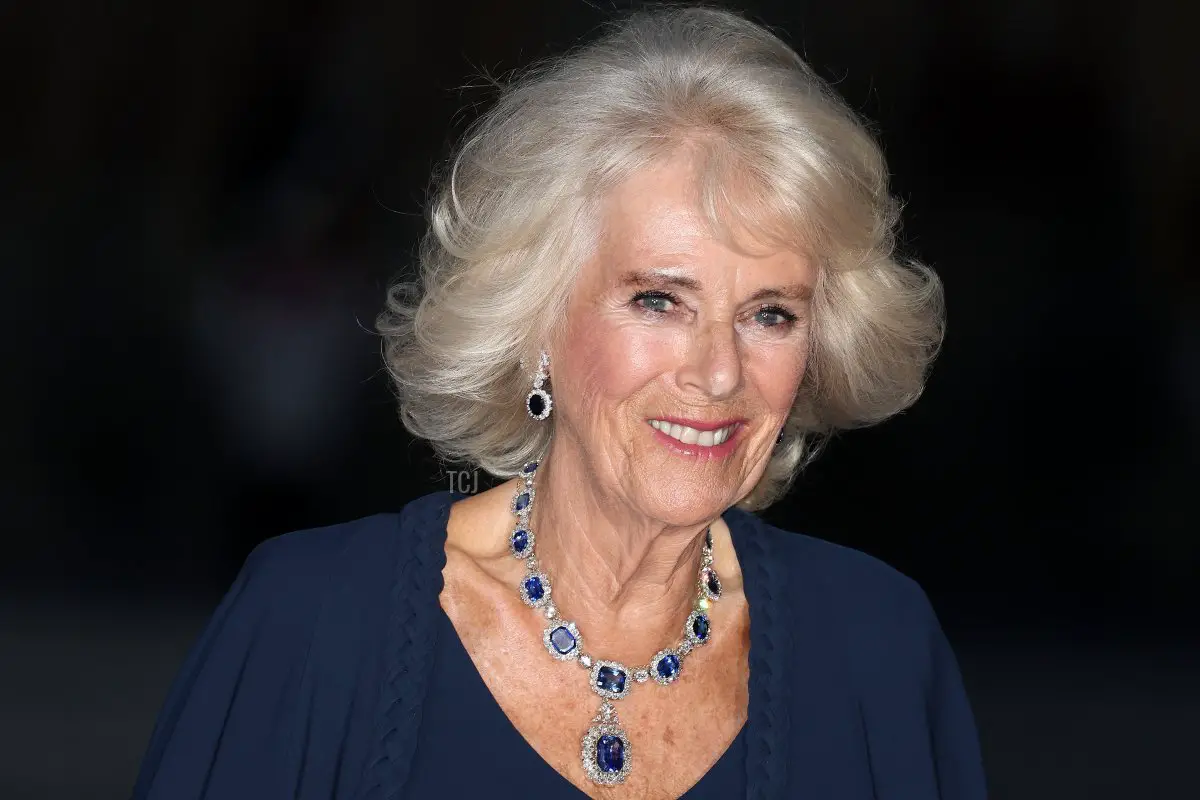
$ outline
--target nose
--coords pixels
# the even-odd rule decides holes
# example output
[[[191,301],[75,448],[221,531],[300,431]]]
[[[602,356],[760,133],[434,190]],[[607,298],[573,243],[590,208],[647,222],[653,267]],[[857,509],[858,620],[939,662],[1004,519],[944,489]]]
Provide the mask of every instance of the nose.
[[[741,385],[742,377],[741,353],[734,325],[727,321],[712,320],[708,324],[695,328],[689,341],[683,362],[676,372],[677,386],[686,392],[698,392],[715,399],[724,399],[734,394]]]

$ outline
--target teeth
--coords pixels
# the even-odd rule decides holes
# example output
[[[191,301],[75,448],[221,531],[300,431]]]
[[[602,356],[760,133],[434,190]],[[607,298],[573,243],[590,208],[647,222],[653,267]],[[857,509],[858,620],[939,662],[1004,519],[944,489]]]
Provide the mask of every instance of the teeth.
[[[652,427],[685,444],[697,444],[704,447],[710,447],[722,444],[729,438],[736,425],[732,425],[713,431],[700,431],[689,427],[658,420],[649,420]]]

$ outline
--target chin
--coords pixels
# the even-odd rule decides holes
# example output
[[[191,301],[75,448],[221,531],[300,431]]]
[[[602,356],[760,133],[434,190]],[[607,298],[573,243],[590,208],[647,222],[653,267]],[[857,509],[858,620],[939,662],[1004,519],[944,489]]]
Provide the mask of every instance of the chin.
[[[682,526],[699,524],[710,521],[724,512],[730,503],[726,502],[728,493],[719,490],[711,481],[689,480],[685,476],[678,475],[643,476],[640,492],[642,496],[638,504],[647,516],[669,525]]]

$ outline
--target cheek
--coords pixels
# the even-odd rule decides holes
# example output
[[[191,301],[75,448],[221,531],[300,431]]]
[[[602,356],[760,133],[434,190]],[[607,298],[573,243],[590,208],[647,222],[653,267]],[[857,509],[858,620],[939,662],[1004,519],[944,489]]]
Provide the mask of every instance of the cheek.
[[[585,405],[601,397],[620,400],[634,395],[649,382],[668,370],[676,346],[671,337],[640,325],[593,318],[592,324],[576,326],[568,341],[573,389]]]
[[[798,391],[807,366],[807,348],[799,349],[793,346],[771,348],[759,353],[753,360],[753,366],[747,369],[753,371],[754,381],[767,405],[774,410],[781,411],[790,408]]]

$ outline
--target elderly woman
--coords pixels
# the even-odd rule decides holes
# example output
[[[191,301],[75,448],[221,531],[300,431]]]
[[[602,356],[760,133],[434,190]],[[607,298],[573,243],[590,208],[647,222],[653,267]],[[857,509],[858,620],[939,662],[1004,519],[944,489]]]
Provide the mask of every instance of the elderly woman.
[[[273,539],[256,548],[185,664],[161,715],[134,794],[140,798],[560,798],[871,798],[968,800],[985,796],[976,735],[956,663],[925,595],[912,581],[865,555],[771,527],[752,515],[781,496],[822,435],[896,414],[916,400],[941,332],[941,288],[927,268],[894,259],[891,233],[897,217],[880,151],[854,116],[781,40],[738,16],[714,10],[676,9],[628,16],[587,47],[531,70],[473,128],[440,181],[417,282],[394,289],[380,326],[405,425],[449,460],[471,462],[509,481],[475,496],[430,493],[393,514]]]

